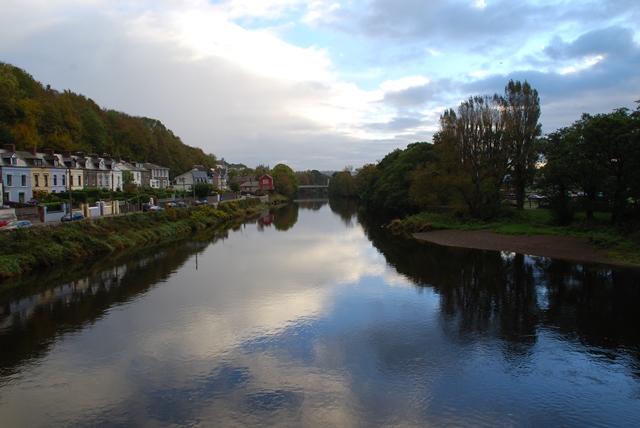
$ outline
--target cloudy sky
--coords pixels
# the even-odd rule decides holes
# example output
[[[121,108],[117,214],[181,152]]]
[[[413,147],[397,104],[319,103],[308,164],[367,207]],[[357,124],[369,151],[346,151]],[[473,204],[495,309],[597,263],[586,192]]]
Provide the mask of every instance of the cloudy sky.
[[[3,2],[0,15],[0,60],[24,69],[41,83],[83,94],[107,109],[159,119],[186,143],[232,162],[254,166],[286,163],[294,169],[342,170],[347,164],[356,167],[382,159],[390,151],[416,141],[431,141],[440,114],[469,96],[502,93],[508,80],[528,80],[541,96],[543,132],[551,132],[578,119],[583,112],[604,113],[619,107],[634,108],[640,96],[640,0],[561,1],[461,0],[22,0]]]

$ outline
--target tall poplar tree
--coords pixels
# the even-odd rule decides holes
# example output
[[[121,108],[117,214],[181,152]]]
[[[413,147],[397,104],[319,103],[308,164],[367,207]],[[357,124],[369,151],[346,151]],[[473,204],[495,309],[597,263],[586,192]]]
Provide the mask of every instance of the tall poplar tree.
[[[537,90],[533,89],[527,81],[523,82],[510,80],[505,89],[503,100],[505,119],[505,136],[510,148],[510,175],[514,187],[518,209],[523,209],[526,187],[531,184],[535,175],[536,165],[539,157],[534,148],[535,141],[541,134],[541,126],[538,122],[540,115],[540,101]]]
[[[438,154],[441,170],[448,185],[463,202],[473,217],[487,219],[496,215],[500,208],[500,190],[509,167],[509,147],[505,144],[503,104],[501,97],[497,95],[491,96],[474,96],[461,103],[456,112],[449,108],[440,118],[440,130],[433,138]]]

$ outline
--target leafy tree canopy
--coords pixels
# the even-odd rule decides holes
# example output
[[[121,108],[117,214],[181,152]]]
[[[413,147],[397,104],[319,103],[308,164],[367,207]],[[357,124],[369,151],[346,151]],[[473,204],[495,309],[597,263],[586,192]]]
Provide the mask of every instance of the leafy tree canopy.
[[[409,189],[411,185],[411,172],[421,166],[427,165],[435,161],[436,157],[433,144],[424,142],[412,143],[404,150],[397,149],[387,155],[375,166],[366,166],[358,171],[356,178],[357,187],[361,193],[361,200],[364,205],[385,213],[395,215],[402,215],[417,212],[419,207],[409,196]],[[341,172],[340,177],[344,177],[345,172]]]
[[[298,192],[298,180],[295,172],[288,166],[284,164],[278,164],[272,169],[270,174],[274,180],[275,191],[283,196],[292,197]]]
[[[0,140],[4,143],[15,143],[17,150],[23,150],[28,147],[49,148],[59,151],[105,153],[113,156],[130,157],[136,161],[149,162],[168,167],[173,177],[189,170],[195,165],[214,167],[216,163],[215,155],[205,153],[200,149],[185,144],[158,120],[144,117],[134,117],[121,112],[101,108],[92,100],[70,91],[58,92],[49,86],[45,87],[22,69],[0,62]]]

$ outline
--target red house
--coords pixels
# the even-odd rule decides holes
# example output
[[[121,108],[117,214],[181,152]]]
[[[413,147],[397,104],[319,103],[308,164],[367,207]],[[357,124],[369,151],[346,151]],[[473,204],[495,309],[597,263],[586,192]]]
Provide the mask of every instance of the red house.
[[[275,189],[274,188],[273,178],[269,174],[264,174],[259,180],[259,189],[262,191],[271,190]]]
[[[243,192],[252,193],[259,191],[263,191],[274,190],[274,186],[273,179],[270,175],[265,174],[256,180],[254,177],[238,177],[238,181],[241,183],[240,187]]]

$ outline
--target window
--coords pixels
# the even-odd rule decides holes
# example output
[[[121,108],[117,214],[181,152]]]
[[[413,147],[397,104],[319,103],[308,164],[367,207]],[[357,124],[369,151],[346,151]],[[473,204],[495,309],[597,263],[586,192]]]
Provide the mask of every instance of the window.
[[[12,175],[9,175],[9,173],[6,177],[6,184],[8,187],[12,186]]]
[[[61,184],[62,186],[66,186],[66,175],[62,175],[64,176],[61,176]]]
[[[54,175],[53,178],[53,186],[57,186],[57,175]]]
[[[42,166],[42,160],[40,159],[35,159],[34,161],[34,165],[37,166]]]
[[[22,186],[25,187],[26,187],[27,183],[27,177],[26,175],[22,175],[21,178]]]
[[[14,154],[11,158],[11,165],[17,165],[18,161],[17,160],[17,156]]]
[[[49,175],[45,174],[44,173],[43,178],[44,187],[48,187],[49,186],[48,181],[48,176]]]
[[[78,184],[77,184],[80,188],[82,185],[81,176],[78,176],[77,179]]]
[[[34,187],[39,187],[39,176],[38,174],[34,174]]]

